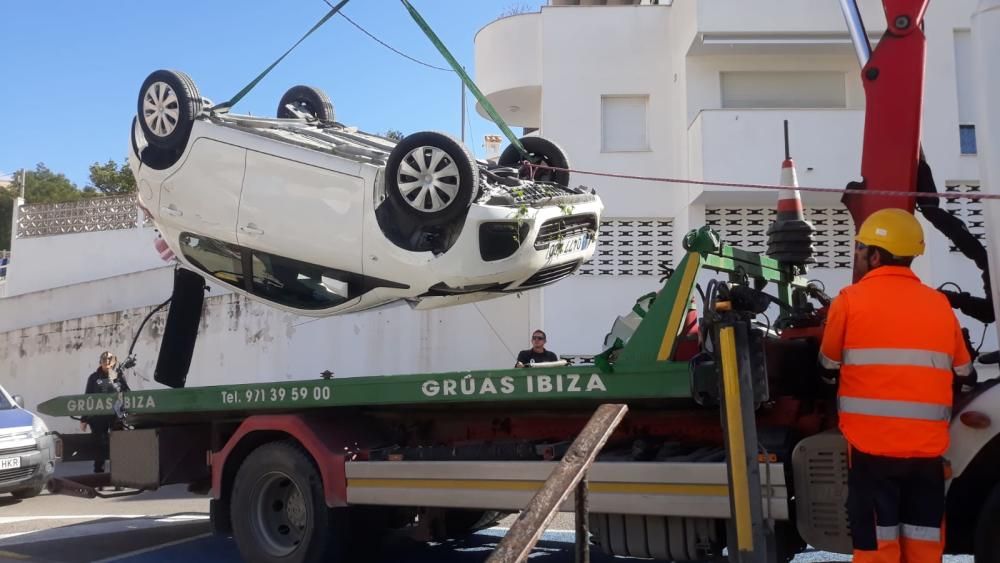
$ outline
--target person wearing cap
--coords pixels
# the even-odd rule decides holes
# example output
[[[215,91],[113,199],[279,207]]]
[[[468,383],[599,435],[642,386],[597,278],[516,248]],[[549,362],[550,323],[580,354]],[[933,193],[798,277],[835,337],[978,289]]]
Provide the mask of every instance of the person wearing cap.
[[[82,416],[80,426],[82,431],[86,431],[88,426],[90,427],[95,455],[93,468],[95,473],[103,473],[105,469],[105,462],[109,456],[110,451],[109,432],[115,420],[114,416],[101,415],[103,416]],[[85,390],[85,394],[95,394],[117,393],[118,389],[115,382],[118,374],[115,369],[117,362],[116,356],[111,351],[105,351],[100,355],[98,368],[88,377]]]
[[[558,356],[553,352],[545,348],[547,337],[545,332],[539,329],[533,332],[531,341],[532,347],[529,349],[520,351],[516,361],[515,367],[520,368],[527,367],[531,364],[545,362],[553,362],[559,360]]]
[[[944,538],[942,528],[945,505],[945,466],[942,456],[949,444],[949,430],[954,378],[976,377],[961,328],[945,296],[922,283],[910,268],[913,259],[925,252],[923,230],[914,216],[902,209],[883,209],[868,216],[857,233],[854,258],[856,272],[864,277],[841,292],[830,306],[820,352],[820,363],[828,370],[839,370],[838,408],[840,428],[848,443],[848,493],[847,506],[856,563],[883,562],[929,563],[942,561]]]

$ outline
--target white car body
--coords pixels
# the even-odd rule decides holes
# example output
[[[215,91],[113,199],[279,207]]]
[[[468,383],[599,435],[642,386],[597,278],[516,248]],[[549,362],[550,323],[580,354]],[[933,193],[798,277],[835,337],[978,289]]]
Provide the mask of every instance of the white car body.
[[[269,119],[235,115],[204,113],[192,122],[190,136],[177,162],[160,169],[145,164],[139,153],[150,150],[138,122],[133,128],[129,162],[136,179],[140,202],[177,258],[186,267],[200,273],[213,275],[193,260],[192,245],[219,242],[352,274],[346,284],[324,277],[311,285],[338,295],[344,300],[317,308],[276,301],[248,287],[231,272],[216,270],[216,280],[228,282],[235,291],[299,314],[323,316],[362,310],[402,299],[421,309],[481,300],[545,285],[572,273],[593,254],[603,206],[599,197],[577,190],[566,194],[577,201],[568,205],[527,202],[503,205],[490,204],[489,190],[497,191],[497,185],[488,184],[470,206],[459,233],[445,251],[412,251],[392,242],[383,231],[376,209],[387,204],[384,187],[385,158],[395,145],[393,141],[340,126],[322,128],[306,119]],[[481,251],[481,225],[499,222],[515,224],[514,230],[524,229],[518,249],[505,258],[485,261]],[[551,223],[543,232],[544,223],[558,221],[554,235]]]

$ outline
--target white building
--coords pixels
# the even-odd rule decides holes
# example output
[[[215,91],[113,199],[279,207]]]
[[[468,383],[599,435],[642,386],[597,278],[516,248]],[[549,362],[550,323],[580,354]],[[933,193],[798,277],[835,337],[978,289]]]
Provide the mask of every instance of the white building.
[[[838,187],[859,178],[864,102],[857,62],[836,0],[769,0],[581,1],[554,0],[540,11],[499,19],[479,31],[476,40],[476,82],[510,124],[531,129],[563,145],[576,169],[646,176],[775,184],[783,156],[782,121],[789,120],[792,152],[802,185]],[[659,264],[676,265],[683,252],[679,241],[688,230],[707,223],[719,229],[728,243],[762,251],[776,195],[770,192],[633,181],[575,174],[572,181],[597,188],[607,207],[597,256],[578,274],[545,289],[475,304],[419,313],[403,305],[352,315],[318,320],[290,315],[237,297],[213,284],[188,385],[318,377],[324,369],[345,376],[474,369],[511,365],[534,327],[548,331],[550,348],[563,355],[596,354],[615,317],[630,310],[638,296],[659,288]],[[0,383],[24,396],[29,407],[58,394],[80,392],[102,349],[126,354],[141,320],[170,294],[172,270],[154,252],[155,231],[143,222],[130,198],[20,208],[16,222],[5,299],[0,299]],[[975,0],[933,1],[927,19],[928,52],[924,146],[940,189],[977,190],[975,146],[959,139],[972,126],[968,68],[969,19]],[[804,195],[809,217],[821,231],[815,272],[833,294],[849,279],[852,224],[836,198]],[[982,294],[978,271],[936,234],[929,237],[930,251],[916,266],[924,280],[934,285],[953,280],[973,294]],[[155,315],[137,340],[138,373],[150,379],[165,316]],[[885,26],[879,0],[865,0],[861,6],[874,41]],[[947,205],[969,220],[973,232],[983,232],[978,204],[960,199]],[[68,421],[51,421],[58,430],[71,430]],[[139,377],[132,387],[157,387]],[[981,329],[967,321],[976,342]]]
[[[803,186],[842,188],[860,175],[865,101],[858,62],[837,0],[707,0],[641,1],[553,0],[539,12],[516,15],[487,24],[476,36],[476,83],[505,120],[561,144],[575,169],[652,177],[776,184],[784,156],[783,121],[789,120],[791,151]],[[777,194],[770,191],[649,182],[574,174],[572,181],[597,188],[607,206],[599,256],[578,275],[542,292],[544,323],[567,353],[588,353],[608,328],[582,319],[607,319],[628,307],[643,288],[656,287],[655,269],[641,259],[675,262],[683,252],[679,241],[688,230],[709,223],[732,245],[763,252]],[[926,16],[927,54],[923,145],[940,191],[978,191],[978,165],[975,152],[969,27],[976,0],[932,2]],[[810,275],[824,281],[831,295],[850,280],[853,224],[837,196],[803,194],[808,216],[818,229],[817,266]],[[936,285],[951,281],[977,296],[983,293],[979,271],[927,225],[929,252],[914,266],[926,283]],[[973,233],[984,235],[981,204],[962,198],[942,204],[965,219]],[[882,35],[886,22],[880,0],[859,2],[873,44]],[[982,325],[964,318],[975,342],[979,341]],[[595,295],[585,306],[573,305],[579,295]],[[996,348],[990,336],[984,351]]]

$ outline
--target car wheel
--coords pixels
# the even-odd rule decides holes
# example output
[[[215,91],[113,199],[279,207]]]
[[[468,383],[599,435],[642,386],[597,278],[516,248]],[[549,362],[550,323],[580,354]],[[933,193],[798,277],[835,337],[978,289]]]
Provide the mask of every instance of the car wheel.
[[[349,543],[347,509],[331,509],[326,506],[322,479],[311,458],[294,441],[271,442],[255,449],[239,467],[230,496],[232,504],[231,519],[237,545],[244,560],[255,563],[322,561],[335,563],[347,561]]]
[[[978,563],[1000,563],[1000,483],[994,487],[981,509],[975,531],[974,544],[974,560]]]
[[[529,136],[518,139],[529,154],[527,160],[532,164],[548,166],[556,168],[569,169],[570,165],[564,151],[555,143],[542,137]],[[569,186],[570,173],[565,170],[557,170],[535,169],[533,180],[552,182],[565,186]],[[514,145],[509,145],[501,154],[497,161],[498,165],[519,168],[525,159]],[[530,169],[526,167],[520,174],[522,179],[532,178]]]
[[[202,111],[202,98],[190,77],[180,71],[158,70],[148,76],[141,87],[138,103],[138,115],[140,126],[145,137],[150,144],[165,149],[180,149],[186,144],[194,120]]]
[[[38,485],[38,486],[27,488],[15,490],[11,493],[13,497],[21,500],[36,497],[43,491],[44,485]]]
[[[299,118],[297,114],[287,107],[291,105],[300,112],[305,113],[321,121],[334,121],[334,106],[326,93],[317,88],[301,85],[297,85],[288,90],[282,97],[279,103],[277,114],[277,118]]]
[[[479,180],[478,168],[473,157],[463,144],[446,134],[434,132],[418,132],[405,137],[392,151],[387,159],[385,180],[387,197],[394,207],[426,225],[447,223],[465,214],[478,190]]]

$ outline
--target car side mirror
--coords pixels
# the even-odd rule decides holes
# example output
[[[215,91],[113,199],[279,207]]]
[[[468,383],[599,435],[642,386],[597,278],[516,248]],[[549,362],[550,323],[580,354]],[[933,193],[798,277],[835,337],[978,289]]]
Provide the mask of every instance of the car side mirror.
[[[12,397],[14,401],[17,406],[23,409],[24,407],[24,401],[22,396],[20,395],[13,395],[13,397]]]

